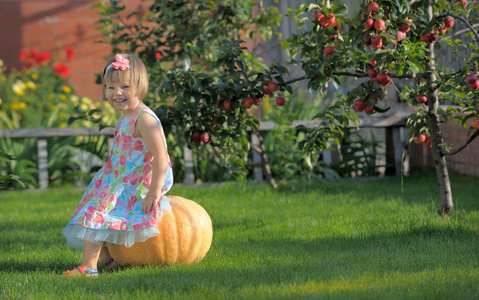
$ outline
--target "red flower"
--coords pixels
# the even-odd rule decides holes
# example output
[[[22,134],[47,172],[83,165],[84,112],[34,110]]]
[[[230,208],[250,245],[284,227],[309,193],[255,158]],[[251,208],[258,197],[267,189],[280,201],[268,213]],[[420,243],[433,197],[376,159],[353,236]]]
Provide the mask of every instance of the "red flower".
[[[155,56],[157,60],[158,59],[161,59],[162,57],[161,53],[160,52],[156,52]]]
[[[65,49],[67,56],[67,60],[71,61],[75,59],[75,55],[73,49],[73,47],[71,46],[67,46]]]
[[[70,73],[69,67],[62,63],[58,63],[53,67],[53,71],[61,76],[61,77],[66,78],[69,76],[69,71]]]
[[[40,65],[44,63],[45,62],[50,62],[51,60],[51,54],[48,52],[42,52],[34,57],[35,60],[38,65]]]
[[[27,57],[27,51],[26,49],[22,49],[20,52],[19,56],[19,60],[21,61],[25,61]]]

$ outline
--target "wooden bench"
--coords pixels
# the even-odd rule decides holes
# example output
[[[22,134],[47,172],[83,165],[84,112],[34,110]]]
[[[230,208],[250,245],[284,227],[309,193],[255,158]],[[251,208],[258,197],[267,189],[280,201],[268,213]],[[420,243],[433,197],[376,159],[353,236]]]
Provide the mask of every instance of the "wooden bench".
[[[39,182],[39,188],[44,189],[48,187],[48,163],[47,138],[56,137],[85,136],[107,136],[109,147],[112,148],[115,128],[109,127],[101,130],[98,128],[60,128],[1,130],[0,131],[0,137],[19,138],[37,138]],[[406,118],[411,114],[408,112],[400,112],[393,115],[387,116],[382,115],[360,118],[359,128],[385,128],[386,154],[386,175],[400,175],[403,155],[407,149],[408,140],[406,132],[400,133],[405,126]],[[193,169],[193,154],[191,150],[185,146],[184,148],[185,170],[185,184],[194,184],[195,181]],[[262,161],[261,156],[254,151],[253,156],[254,175],[256,180],[263,181]],[[291,127],[302,125],[308,128],[312,128],[320,125],[320,121],[293,121]],[[262,121],[259,128],[260,132],[265,132],[270,131],[278,126],[276,123],[269,121]],[[323,159],[328,164],[332,164],[331,151],[328,150],[323,152]],[[258,138],[255,134],[251,134],[251,143],[253,147],[257,147],[259,143]],[[404,165],[404,172],[407,173],[408,169],[408,158],[406,154]],[[350,128],[355,128],[355,124],[350,124]]]

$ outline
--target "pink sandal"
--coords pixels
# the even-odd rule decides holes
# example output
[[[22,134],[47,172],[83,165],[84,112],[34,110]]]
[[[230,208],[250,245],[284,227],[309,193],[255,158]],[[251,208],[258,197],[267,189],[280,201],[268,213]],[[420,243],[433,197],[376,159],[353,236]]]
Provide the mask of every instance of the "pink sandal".
[[[85,269],[81,266],[78,266],[76,269],[72,270],[68,270],[63,273],[63,276],[66,277],[82,276],[87,277],[98,277],[98,271],[97,269],[83,270]],[[78,270],[80,273],[80,275],[74,275],[76,274],[71,271],[75,271],[73,270]]]

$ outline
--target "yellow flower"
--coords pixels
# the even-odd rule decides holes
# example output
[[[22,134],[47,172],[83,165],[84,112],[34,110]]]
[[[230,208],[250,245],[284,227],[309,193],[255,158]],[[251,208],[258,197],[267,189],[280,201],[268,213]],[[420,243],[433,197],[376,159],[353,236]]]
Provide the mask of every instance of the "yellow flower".
[[[26,87],[24,83],[20,80],[16,80],[14,84],[12,85],[12,89],[15,94],[19,96],[20,96],[24,95],[24,91]]]
[[[77,142],[82,142],[84,140],[84,136],[77,136],[76,138]]]
[[[90,123],[88,120],[83,120],[82,123],[84,127],[89,127]]]
[[[62,90],[66,93],[71,93],[72,91],[72,89],[68,86],[63,86]]]
[[[4,64],[3,60],[0,59],[0,66],[1,68]]]
[[[81,102],[87,104],[87,105],[91,105],[92,104],[92,100],[91,100],[87,97],[82,97],[81,100]]]
[[[17,103],[10,103],[10,108],[14,110],[18,110],[19,108],[19,104]]]
[[[66,95],[62,94],[59,96],[60,100],[65,101],[69,100],[68,99]]]
[[[60,124],[59,127],[59,128],[63,128],[67,127],[67,124],[64,122]]]
[[[52,105],[51,108],[53,110],[54,110],[58,107],[56,105]]]
[[[3,101],[2,100],[0,97],[0,105],[1,105]]]
[[[26,87],[27,88],[32,89],[36,89],[37,85],[33,82],[32,81],[28,81],[28,83],[27,81],[25,85]]]
[[[6,82],[7,78],[5,76],[1,75],[0,77],[0,81],[5,82]]]
[[[32,79],[38,79],[38,74],[37,73],[33,73],[30,75]]]
[[[97,119],[101,118],[102,114],[100,112],[96,112],[92,114],[92,117],[96,119]]]
[[[76,106],[79,104],[79,97],[75,95],[72,95],[74,96],[70,96],[72,97],[70,98],[73,105]]]
[[[25,102],[21,102],[18,104],[20,110],[21,109],[25,109],[27,105],[26,104]]]
[[[16,122],[13,120],[11,120],[11,124],[14,126],[16,126]]]
[[[83,103],[80,104],[80,109],[85,112],[89,110],[89,106],[87,104]]]
[[[100,109],[102,106],[101,102],[96,102],[94,103],[96,108]]]

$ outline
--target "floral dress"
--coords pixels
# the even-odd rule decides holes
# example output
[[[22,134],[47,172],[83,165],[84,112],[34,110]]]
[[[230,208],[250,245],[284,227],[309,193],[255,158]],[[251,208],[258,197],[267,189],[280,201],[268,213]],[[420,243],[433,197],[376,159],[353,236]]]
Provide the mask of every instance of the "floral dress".
[[[136,242],[141,241],[160,234],[156,225],[167,211],[170,211],[169,198],[163,196],[156,208],[146,214],[141,212],[142,203],[150,187],[152,176],[152,155],[143,139],[136,134],[135,127],[136,122],[141,115],[146,113],[155,117],[161,126],[161,122],[151,110],[147,107],[140,109],[134,116],[122,116],[118,121],[114,138],[114,144],[108,162],[95,176],[87,188],[79,204],[76,208],[69,223],[61,233],[67,238],[67,245],[78,250],[82,250],[84,240],[97,244],[104,242],[120,244],[130,247]],[[168,155],[168,166],[167,175],[162,190],[162,196],[172,187],[173,179],[170,160]],[[162,136],[165,137],[162,129]]]

